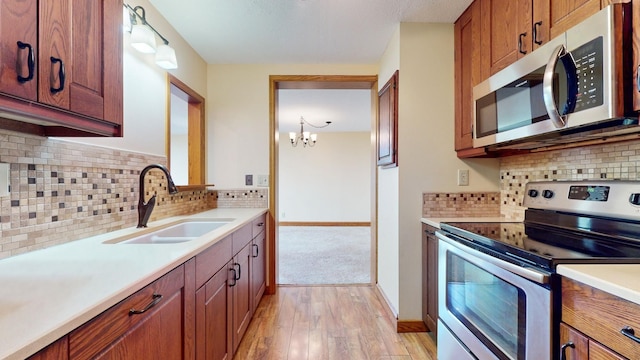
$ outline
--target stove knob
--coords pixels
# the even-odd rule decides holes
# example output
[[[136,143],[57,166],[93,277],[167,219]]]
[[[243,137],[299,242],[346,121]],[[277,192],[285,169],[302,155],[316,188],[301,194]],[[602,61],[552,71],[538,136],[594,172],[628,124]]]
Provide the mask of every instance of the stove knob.
[[[554,192],[551,190],[544,190],[542,194],[543,197],[547,199],[551,199],[554,195]]]
[[[529,197],[535,198],[538,197],[539,193],[538,190],[532,189],[531,188],[528,192]]]
[[[629,202],[634,205],[640,205],[640,193],[635,193],[631,194],[630,199],[629,197]]]

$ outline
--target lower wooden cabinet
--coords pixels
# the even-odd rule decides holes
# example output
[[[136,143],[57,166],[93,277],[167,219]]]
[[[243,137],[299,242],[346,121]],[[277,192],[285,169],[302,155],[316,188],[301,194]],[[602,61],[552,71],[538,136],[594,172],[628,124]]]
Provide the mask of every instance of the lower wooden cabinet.
[[[186,315],[194,304],[193,300],[188,298],[185,289],[185,265],[181,265],[170,272],[69,334],[69,359],[181,359],[185,357],[184,349],[189,346],[189,329],[193,327]]]
[[[600,359],[640,359],[640,343],[623,335],[622,330],[628,327],[635,330],[636,336],[640,328],[640,305],[631,302],[582,283],[563,277],[561,281],[562,293],[562,322],[560,326],[560,345],[564,350],[560,349],[561,353],[566,353],[566,360]]]
[[[233,348],[232,315],[230,310],[232,307],[233,284],[235,280],[232,270],[233,261],[229,261],[226,266],[221,269],[203,286],[196,293],[196,360],[218,360],[231,359],[233,356]]]
[[[437,336],[438,300],[438,291],[437,287],[438,273],[438,240],[435,234],[436,228],[432,226],[423,223],[422,228],[423,231],[422,242],[422,306],[423,320],[429,331]]]
[[[64,337],[51,344],[37,353],[29,357],[27,360],[64,360],[68,359],[68,336],[64,336]]]
[[[252,308],[254,312],[258,306],[263,296],[266,289],[266,235],[264,230],[253,239],[252,244],[251,272],[252,302]]]
[[[194,257],[32,356],[28,360],[107,359],[183,359],[216,360],[231,359],[247,329],[266,288],[266,257],[264,220],[264,215],[206,249]]]

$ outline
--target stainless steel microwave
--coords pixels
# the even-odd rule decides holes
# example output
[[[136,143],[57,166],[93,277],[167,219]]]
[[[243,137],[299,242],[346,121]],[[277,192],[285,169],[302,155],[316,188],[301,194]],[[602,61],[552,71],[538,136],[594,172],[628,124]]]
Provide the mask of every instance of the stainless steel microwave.
[[[551,143],[559,143],[580,140],[590,137],[603,137],[610,133],[617,134],[640,131],[637,114],[632,111],[633,74],[631,36],[631,8],[626,4],[614,4],[605,8],[521,59],[474,87],[474,112],[473,147],[536,148]]]

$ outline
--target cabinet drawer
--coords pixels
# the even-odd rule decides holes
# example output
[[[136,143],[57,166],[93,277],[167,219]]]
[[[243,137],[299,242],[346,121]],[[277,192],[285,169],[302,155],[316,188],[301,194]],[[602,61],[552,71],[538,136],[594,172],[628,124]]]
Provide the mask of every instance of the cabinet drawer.
[[[170,297],[180,290],[184,285],[184,266],[182,265],[120,302],[69,334],[69,359],[86,359],[91,358],[111,344],[129,330],[145,320],[158,309],[162,308],[163,301],[171,301],[169,298],[160,300],[155,307],[149,309],[148,313],[131,316],[130,309],[145,309],[154,299],[154,293]]]
[[[253,224],[249,223],[244,226],[236,231],[232,234],[233,240],[233,244],[232,249],[233,255],[237,254],[241,250],[252,240]]]
[[[230,235],[216,243],[197,255],[196,256],[196,289],[200,288],[203,285],[232,258],[232,235]]]
[[[634,329],[636,336],[640,336],[640,305],[631,302],[581,283],[562,277],[562,321],[570,325],[591,338],[624,356],[633,359],[640,359],[640,343],[628,338],[621,333],[622,329],[628,326]]]
[[[253,220],[252,225],[252,238],[254,238],[260,234],[261,233],[265,231],[266,225],[266,214],[264,214]]]

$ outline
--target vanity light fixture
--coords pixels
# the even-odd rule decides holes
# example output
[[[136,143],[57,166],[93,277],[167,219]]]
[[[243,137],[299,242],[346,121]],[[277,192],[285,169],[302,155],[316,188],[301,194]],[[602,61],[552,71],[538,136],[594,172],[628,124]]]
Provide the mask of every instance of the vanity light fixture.
[[[169,46],[169,41],[158,32],[152,25],[147,22],[146,17],[145,9],[141,6],[132,7],[128,4],[124,4],[125,13],[124,24],[125,30],[130,29],[131,36],[130,41],[132,47],[143,53],[155,53],[155,61],[157,65],[165,69],[177,69],[177,60],[175,50]],[[156,47],[156,43],[155,34],[164,42],[160,46]]]
[[[300,119],[300,131],[298,134],[294,132],[289,132],[291,145],[294,147],[296,147],[300,141],[303,145],[303,148],[307,146],[312,147],[316,144],[317,140],[317,134],[304,131],[304,125],[305,123],[310,126],[316,128],[323,128],[329,126],[331,123],[331,121],[326,121],[325,125],[321,126],[317,126],[312,124],[307,121],[301,116]]]

